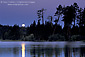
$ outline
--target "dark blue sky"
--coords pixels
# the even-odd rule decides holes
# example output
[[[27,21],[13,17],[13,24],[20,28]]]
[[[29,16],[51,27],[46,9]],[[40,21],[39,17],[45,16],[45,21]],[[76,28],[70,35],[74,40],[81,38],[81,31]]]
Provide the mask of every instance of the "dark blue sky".
[[[60,4],[63,5],[67,5],[65,6],[73,4],[75,1],[80,7],[84,8],[85,6],[85,0],[4,0],[0,0],[0,24],[5,25],[11,25],[18,24],[20,27],[22,23],[25,23],[26,25],[27,26],[31,24],[35,19],[37,23],[38,18],[37,17],[37,10],[40,9],[44,8],[47,9],[44,13],[44,20],[45,18],[46,20],[47,16],[52,15],[53,16],[56,11],[56,7]],[[12,5],[8,6],[10,5],[6,5],[10,3],[7,1],[15,1],[13,2],[18,1],[32,1],[36,3],[29,3],[29,5],[25,5],[21,6],[22,5],[18,6]],[[5,1],[8,3],[1,3],[1,1]],[[62,22],[59,23],[64,24]]]

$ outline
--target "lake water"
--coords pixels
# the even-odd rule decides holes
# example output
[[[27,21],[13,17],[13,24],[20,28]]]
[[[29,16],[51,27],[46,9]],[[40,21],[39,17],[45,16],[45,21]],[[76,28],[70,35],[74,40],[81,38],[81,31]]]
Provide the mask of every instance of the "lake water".
[[[0,42],[0,57],[85,57],[85,43],[83,42]]]

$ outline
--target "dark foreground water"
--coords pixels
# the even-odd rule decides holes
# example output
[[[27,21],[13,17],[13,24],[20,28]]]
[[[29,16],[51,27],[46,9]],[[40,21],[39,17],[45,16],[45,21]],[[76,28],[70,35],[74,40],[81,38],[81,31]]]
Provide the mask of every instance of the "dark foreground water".
[[[85,46],[84,42],[0,42],[0,57],[85,57]]]

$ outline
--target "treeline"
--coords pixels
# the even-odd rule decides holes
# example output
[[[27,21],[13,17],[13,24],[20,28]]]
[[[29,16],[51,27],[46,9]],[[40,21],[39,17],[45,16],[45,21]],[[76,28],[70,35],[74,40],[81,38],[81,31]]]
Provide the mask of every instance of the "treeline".
[[[64,6],[60,5],[56,8],[56,12],[55,12],[54,16],[48,16],[48,18],[46,18],[50,21],[45,21],[45,24],[44,22],[44,18],[43,16],[45,10],[47,10],[43,8],[43,9],[37,11],[38,19],[37,25],[35,21],[29,26],[27,27],[19,27],[18,25],[10,26],[6,26],[0,25],[0,39],[7,40],[18,40],[33,41],[78,41],[82,40],[80,41],[85,41],[85,8],[80,8],[77,4],[77,3],[72,4],[74,5],[68,6]],[[64,22],[64,26],[63,29],[61,25],[60,27],[60,24],[57,23],[60,21]],[[42,25],[40,22],[42,19]],[[53,23],[54,21],[55,23],[55,24]]]

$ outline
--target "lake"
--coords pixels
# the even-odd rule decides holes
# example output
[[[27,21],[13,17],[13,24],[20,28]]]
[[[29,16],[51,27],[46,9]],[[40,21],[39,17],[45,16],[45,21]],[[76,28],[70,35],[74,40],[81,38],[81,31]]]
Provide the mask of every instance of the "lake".
[[[16,41],[18,42],[0,42],[0,57],[85,57],[85,43],[83,42],[78,41],[76,42],[28,42],[20,41],[22,42],[18,41],[20,42]]]

